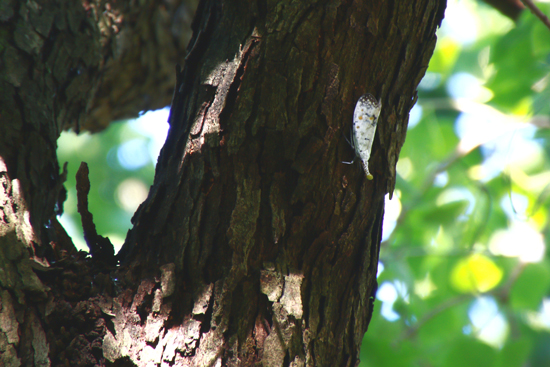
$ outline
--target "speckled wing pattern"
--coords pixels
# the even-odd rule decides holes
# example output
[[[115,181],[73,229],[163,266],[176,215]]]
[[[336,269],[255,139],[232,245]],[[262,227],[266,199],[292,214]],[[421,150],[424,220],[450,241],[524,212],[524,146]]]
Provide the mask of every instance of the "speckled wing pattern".
[[[368,180],[372,180],[373,176],[369,171],[368,164],[378,121],[381,109],[381,101],[377,101],[373,95],[368,93],[360,97],[356,105],[353,118],[353,123],[352,144],[356,152],[356,154],[361,160]]]

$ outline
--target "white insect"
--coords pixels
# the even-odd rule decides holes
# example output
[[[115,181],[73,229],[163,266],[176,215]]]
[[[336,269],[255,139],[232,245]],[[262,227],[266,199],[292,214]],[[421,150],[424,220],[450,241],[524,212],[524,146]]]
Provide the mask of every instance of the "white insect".
[[[368,163],[379,117],[382,105],[381,106],[381,101],[377,101],[373,95],[368,93],[360,97],[356,105],[353,118],[352,139],[351,144],[355,151],[357,156],[361,159],[364,169],[366,173],[367,179],[372,180],[373,177],[368,168]],[[342,163],[351,164],[355,161]]]

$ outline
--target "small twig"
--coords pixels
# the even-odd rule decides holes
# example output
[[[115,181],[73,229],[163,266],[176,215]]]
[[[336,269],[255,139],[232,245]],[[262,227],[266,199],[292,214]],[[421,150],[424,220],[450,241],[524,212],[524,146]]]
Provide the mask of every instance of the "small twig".
[[[420,328],[433,318],[446,310],[470,299],[473,298],[473,294],[462,294],[446,300],[428,312],[422,317],[413,325],[408,328],[409,329],[404,330],[400,337],[398,337],[394,343],[398,344],[404,340],[416,335]]]
[[[536,16],[550,29],[550,21],[548,17],[530,0],[522,0],[525,5],[529,8],[532,13]]]
[[[90,189],[89,174],[88,165],[83,161],[77,172],[76,179],[77,201],[77,209],[80,214],[85,238],[87,242],[92,238],[96,237],[97,233],[95,225],[93,221],[93,216],[88,209],[88,196]]]
[[[396,345],[404,340],[412,337],[418,333],[419,329],[423,327],[426,323],[448,309],[471,299],[475,296],[491,295],[501,303],[505,305],[509,303],[510,294],[513,287],[528,264],[519,262],[512,270],[511,274],[504,284],[497,288],[487,292],[476,294],[464,294],[453,297],[446,300],[423,315],[415,324],[404,330],[399,338],[395,342]]]
[[[109,239],[98,234],[93,219],[93,215],[88,209],[88,195],[90,190],[89,171],[86,163],[82,162],[76,175],[77,205],[78,212],[80,213],[82,222],[84,237],[88,246],[93,259],[103,262],[109,265],[115,265],[117,260],[115,259],[113,246]]]

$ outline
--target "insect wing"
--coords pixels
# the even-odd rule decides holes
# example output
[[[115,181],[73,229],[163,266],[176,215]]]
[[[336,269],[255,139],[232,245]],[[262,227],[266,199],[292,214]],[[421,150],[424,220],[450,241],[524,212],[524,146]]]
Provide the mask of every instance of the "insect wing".
[[[368,167],[368,160],[369,160],[373,142],[381,107],[381,103],[374,98],[371,94],[364,94],[358,101],[354,112],[353,131],[352,137],[356,153],[361,159],[368,179],[370,180],[374,177],[370,173]]]

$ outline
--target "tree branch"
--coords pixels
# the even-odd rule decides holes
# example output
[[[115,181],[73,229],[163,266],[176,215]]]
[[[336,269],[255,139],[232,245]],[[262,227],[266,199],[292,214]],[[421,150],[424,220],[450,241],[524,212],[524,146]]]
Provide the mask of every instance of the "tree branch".
[[[529,9],[533,14],[539,18],[546,27],[550,29],[550,21],[548,17],[530,0],[523,0],[523,2]]]
[[[490,5],[500,12],[504,15],[515,21],[518,19],[521,13],[525,7],[520,0],[482,0],[486,3]]]

